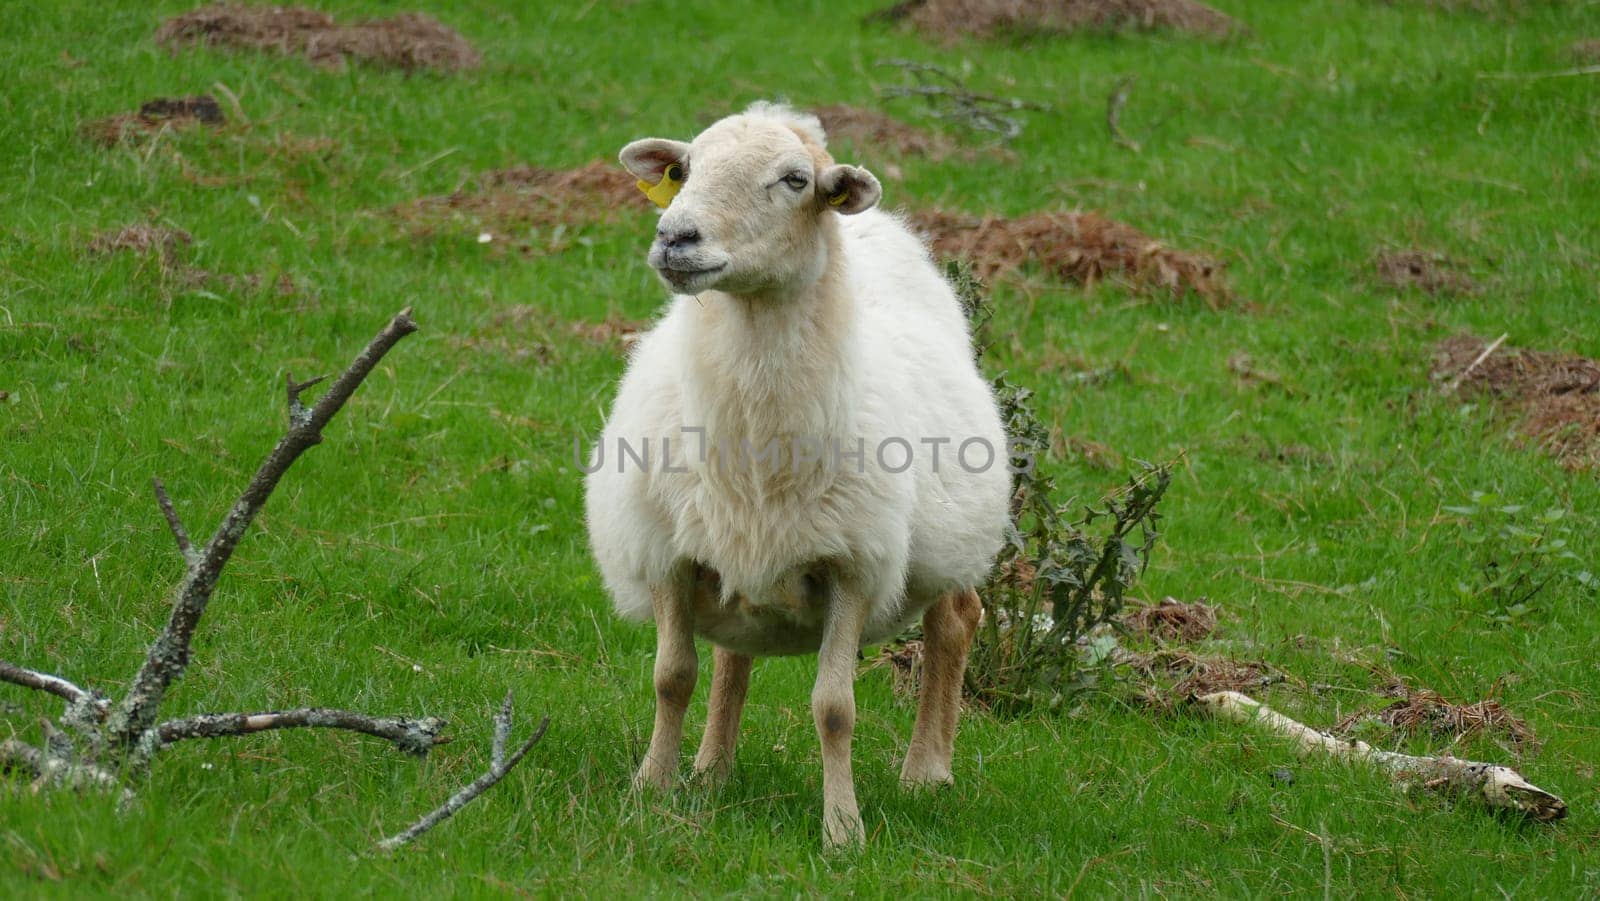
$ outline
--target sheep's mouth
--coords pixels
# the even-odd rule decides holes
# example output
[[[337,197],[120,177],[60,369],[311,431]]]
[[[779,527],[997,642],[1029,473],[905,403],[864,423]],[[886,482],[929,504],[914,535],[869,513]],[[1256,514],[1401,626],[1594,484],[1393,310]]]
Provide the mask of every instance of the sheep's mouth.
[[[693,283],[705,276],[711,275],[721,271],[726,268],[726,264],[700,268],[685,268],[678,266],[666,265],[656,268],[661,277],[676,287],[682,287]]]

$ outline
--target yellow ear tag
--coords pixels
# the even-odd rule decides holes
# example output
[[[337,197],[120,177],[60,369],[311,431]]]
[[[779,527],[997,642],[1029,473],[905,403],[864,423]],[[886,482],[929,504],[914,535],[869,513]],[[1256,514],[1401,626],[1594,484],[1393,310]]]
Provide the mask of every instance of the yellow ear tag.
[[[666,169],[660,182],[652,187],[648,182],[641,180],[637,182],[637,187],[654,203],[659,207],[666,208],[681,188],[683,181],[682,167],[678,164],[671,164]]]
[[[829,197],[827,202],[830,206],[837,207],[844,205],[849,199],[849,195],[848,191],[841,191]]]

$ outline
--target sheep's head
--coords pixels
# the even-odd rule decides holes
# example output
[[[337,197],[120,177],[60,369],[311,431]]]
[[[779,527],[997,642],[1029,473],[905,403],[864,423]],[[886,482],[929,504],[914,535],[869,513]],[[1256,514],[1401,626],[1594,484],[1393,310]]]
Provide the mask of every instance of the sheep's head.
[[[664,179],[682,182],[676,194],[657,190],[652,199],[671,200],[660,219],[647,261],[674,290],[692,295],[712,289],[747,295],[763,294],[810,283],[827,264],[827,216],[858,213],[875,205],[882,194],[878,180],[864,168],[834,163],[825,148],[825,136],[817,119],[780,106],[757,103],[745,112],[718,121],[689,143],[655,138],[631,142],[619,155],[624,166],[647,185],[660,185]]]

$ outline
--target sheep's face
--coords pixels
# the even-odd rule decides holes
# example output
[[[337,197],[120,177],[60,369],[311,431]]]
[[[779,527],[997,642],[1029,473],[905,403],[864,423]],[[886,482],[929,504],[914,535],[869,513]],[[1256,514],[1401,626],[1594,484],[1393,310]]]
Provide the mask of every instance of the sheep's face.
[[[713,289],[741,295],[782,294],[816,280],[828,263],[823,217],[861,212],[875,205],[882,191],[874,175],[859,167],[835,164],[822,145],[822,134],[814,119],[796,116],[792,122],[770,114],[742,114],[719,121],[689,143],[651,138],[631,143],[620,153],[623,164],[643,182],[656,186],[664,178],[683,181],[661,217],[647,260],[669,286],[680,293],[695,294]]]

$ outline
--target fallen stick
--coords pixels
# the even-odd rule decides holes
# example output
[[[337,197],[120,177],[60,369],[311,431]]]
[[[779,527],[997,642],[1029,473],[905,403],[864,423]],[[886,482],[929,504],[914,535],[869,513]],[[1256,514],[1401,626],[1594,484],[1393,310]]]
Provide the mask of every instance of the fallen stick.
[[[1454,377],[1444,390],[1446,394],[1455,392],[1466,378],[1504,343],[1509,336],[1508,332],[1503,334],[1485,347],[1470,364]]]
[[[323,440],[322,431],[388,351],[418,328],[407,308],[396,315],[310,408],[303,404],[300,393],[324,379],[317,378],[301,383],[286,375],[286,387],[289,427],[204,547],[193,548],[160,479],[154,480],[155,495],[186,563],[184,577],[174,591],[171,615],[121,701],[112,707],[104,725],[107,738],[129,753],[134,763],[143,765],[159,739],[146,735],[156,723],[157,711],[170,685],[182,676],[189,662],[192,639],[219,578],[234,549],[278,483],[300,455]]]
[[[378,717],[351,711],[322,708],[304,708],[248,714],[240,713],[205,714],[163,722],[156,729],[163,746],[187,739],[245,735],[270,730],[296,728],[326,728],[353,731],[384,739],[392,743],[401,751],[419,757],[425,756],[432,747],[450,741],[440,734],[448,723],[440,718]]]
[[[1236,723],[1255,724],[1293,740],[1303,753],[1321,752],[1338,758],[1368,762],[1404,781],[1419,780],[1424,788],[1478,801],[1493,809],[1517,812],[1539,821],[1553,821],[1566,817],[1567,805],[1558,797],[1526,781],[1519,773],[1508,767],[1462,760],[1447,754],[1435,757],[1420,757],[1376,749],[1359,740],[1348,740],[1311,728],[1235,691],[1224,691],[1199,696],[1196,700],[1210,715]]]
[[[508,692],[500,710],[496,716],[490,767],[483,775],[459,791],[439,807],[425,815],[405,830],[377,843],[378,849],[385,852],[393,852],[448,818],[498,782],[515,767],[542,738],[551,719],[546,715],[525,742],[508,755],[506,750],[512,725],[513,705],[512,693]]]

